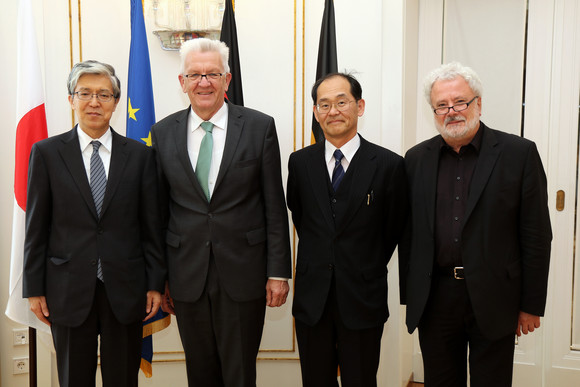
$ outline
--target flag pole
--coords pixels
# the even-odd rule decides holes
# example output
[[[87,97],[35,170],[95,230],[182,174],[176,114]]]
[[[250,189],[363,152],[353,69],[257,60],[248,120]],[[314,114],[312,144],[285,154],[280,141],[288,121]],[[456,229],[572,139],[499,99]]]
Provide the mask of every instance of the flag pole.
[[[37,387],[37,342],[36,329],[30,326],[28,330],[29,334],[29,383],[30,387]]]

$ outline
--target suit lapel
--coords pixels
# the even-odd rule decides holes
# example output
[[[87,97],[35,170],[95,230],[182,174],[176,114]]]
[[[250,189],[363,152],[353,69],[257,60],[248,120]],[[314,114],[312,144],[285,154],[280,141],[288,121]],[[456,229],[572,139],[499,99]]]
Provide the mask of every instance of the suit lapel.
[[[78,139],[77,126],[75,126],[63,140],[64,144],[59,151],[60,154],[64,162],[88,207],[90,208],[95,218],[98,218],[87,175],[82,156]]]
[[[182,165],[183,169],[188,177],[192,185],[199,195],[207,201],[206,196],[198,180],[191,162],[187,148],[188,122],[188,117],[192,108],[190,107],[184,111],[176,119],[176,125],[173,129],[173,135],[177,152],[177,157]]]
[[[240,139],[244,125],[244,121],[236,106],[232,104],[228,104],[228,119],[226,137],[225,145],[216,183],[214,188],[214,192],[217,190],[229,168],[232,161]]]
[[[482,123],[480,130],[484,130],[483,135],[481,149],[472,179],[467,202],[464,225],[465,224],[476,205],[490,177],[496,162],[500,154],[500,148],[493,132]]]
[[[328,190],[329,188],[330,180],[326,166],[325,157],[325,147],[324,142],[320,142],[313,146],[312,151],[308,154],[309,158],[307,166],[308,175],[313,192],[316,200],[330,229],[334,229],[335,227],[334,219],[332,216],[332,208],[331,208]]]
[[[427,215],[428,224],[432,233],[434,233],[436,200],[437,182],[437,177],[440,149],[440,136],[436,136],[428,145],[426,154],[422,158],[421,167],[419,172],[420,176],[420,180],[423,184],[423,190],[425,208]]]
[[[101,212],[101,218],[105,213],[107,208],[110,203],[119,184],[122,179],[123,172],[129,156],[127,148],[126,149],[127,139],[119,135],[111,129],[112,135],[112,143],[111,156],[107,184]]]
[[[371,149],[368,142],[359,135],[361,143],[359,148],[352,160],[347,171],[348,175],[352,174],[351,184],[347,187],[339,187],[348,189],[347,210],[342,214],[337,214],[336,222],[337,226],[337,233],[340,233],[345,226],[349,224],[350,220],[359,209],[369,191],[377,167],[376,162],[376,154]]]

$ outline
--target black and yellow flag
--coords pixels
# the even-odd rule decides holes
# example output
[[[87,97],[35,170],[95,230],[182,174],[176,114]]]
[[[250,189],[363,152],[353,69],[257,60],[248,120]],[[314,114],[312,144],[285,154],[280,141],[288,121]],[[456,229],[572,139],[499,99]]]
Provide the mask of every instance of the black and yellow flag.
[[[335,27],[335,18],[333,0],[325,0],[325,4],[320,35],[316,75],[316,80],[317,80],[327,74],[338,71],[337,60],[336,38]],[[312,138],[317,142],[324,140],[324,135],[320,126],[313,114],[312,121]]]

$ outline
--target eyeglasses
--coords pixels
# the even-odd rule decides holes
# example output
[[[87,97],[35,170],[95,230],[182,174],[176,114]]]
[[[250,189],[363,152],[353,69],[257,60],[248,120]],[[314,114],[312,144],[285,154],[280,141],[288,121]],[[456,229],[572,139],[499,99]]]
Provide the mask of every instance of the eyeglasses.
[[[439,115],[443,115],[447,114],[452,108],[455,112],[465,111],[464,110],[468,109],[469,105],[476,99],[480,97],[476,95],[473,99],[468,102],[464,103],[457,104],[453,106],[444,107],[440,107],[436,108],[433,110],[435,114]]]
[[[200,74],[195,73],[191,74],[185,74],[182,76],[194,82],[201,82],[202,78],[205,77],[209,82],[214,81],[220,79],[223,74],[224,73],[216,73]]]
[[[332,108],[332,106],[335,106],[338,111],[344,111],[348,109],[351,103],[356,101],[340,100],[339,101],[335,103],[331,103],[325,102],[316,105],[317,111],[324,114],[329,113]]]
[[[78,91],[79,92],[75,92],[72,94],[76,94],[78,99],[84,101],[88,101],[92,100],[93,96],[97,96],[95,97],[101,102],[108,102],[112,100],[114,96],[113,94],[105,93],[106,92],[97,93],[93,94],[88,92]]]

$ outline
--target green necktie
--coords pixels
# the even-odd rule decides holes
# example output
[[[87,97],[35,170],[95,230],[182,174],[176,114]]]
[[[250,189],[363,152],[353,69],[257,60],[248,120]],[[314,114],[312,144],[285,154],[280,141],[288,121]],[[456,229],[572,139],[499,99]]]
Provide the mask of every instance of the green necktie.
[[[209,173],[211,163],[213,143],[212,131],[214,125],[208,121],[203,121],[200,126],[204,129],[206,133],[201,142],[195,172],[199,182],[207,198],[208,202],[210,201],[210,194],[208,185]]]

